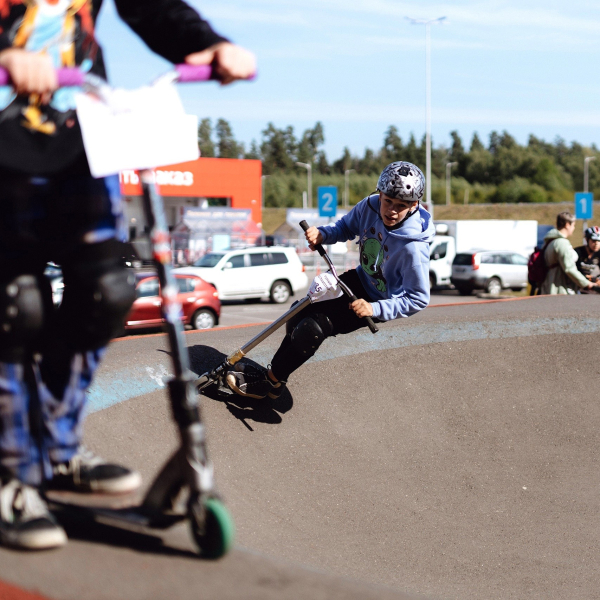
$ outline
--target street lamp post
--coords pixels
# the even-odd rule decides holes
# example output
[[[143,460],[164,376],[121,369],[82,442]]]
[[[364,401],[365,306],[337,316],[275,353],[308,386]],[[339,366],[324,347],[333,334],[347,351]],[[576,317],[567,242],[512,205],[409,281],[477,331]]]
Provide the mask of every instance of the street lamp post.
[[[593,160],[595,160],[596,156],[589,156],[584,158],[584,192],[588,192],[589,190],[589,162]]]
[[[419,25],[425,25],[426,31],[426,201],[428,209],[432,211],[431,190],[431,51],[430,28],[432,24],[441,23],[447,18],[443,17],[429,20],[406,17],[412,24]]]
[[[263,214],[265,205],[265,181],[270,175],[262,175],[261,178],[261,218],[264,222],[264,218]],[[260,225],[262,231],[261,236],[262,244],[265,245],[265,234],[262,221]]]
[[[296,165],[300,166],[307,169],[308,189],[308,204],[309,208],[312,208],[312,166],[310,163],[296,162]]]
[[[349,209],[349,176],[351,172],[355,172],[355,170],[353,169],[347,169],[349,170],[345,170],[345,187],[344,204],[346,209]]]
[[[450,162],[446,164],[446,205],[450,205],[451,201],[450,202],[451,192],[451,168],[457,165],[457,162]]]
[[[584,189],[583,191],[587,193],[589,190],[589,161],[595,160],[596,156],[589,156],[584,158]],[[583,221],[583,225],[584,235],[587,228],[587,221]]]

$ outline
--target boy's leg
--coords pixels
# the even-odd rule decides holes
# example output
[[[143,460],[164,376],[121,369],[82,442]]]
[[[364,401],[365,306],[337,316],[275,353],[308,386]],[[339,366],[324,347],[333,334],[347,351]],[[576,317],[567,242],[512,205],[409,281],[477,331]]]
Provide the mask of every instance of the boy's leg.
[[[48,549],[64,545],[67,540],[65,532],[57,523],[39,494],[38,488],[43,478],[42,468],[48,461],[43,461],[39,444],[40,437],[35,428],[40,426],[30,392],[31,388],[23,364],[0,362],[0,544],[21,549]]]
[[[344,295],[339,298],[310,305],[288,323],[286,336],[274,356],[268,373],[244,366],[241,372],[233,371],[228,374],[227,381],[229,387],[239,394],[259,398],[268,396],[273,399],[278,397],[286,386],[277,383],[285,384],[291,374],[314,355],[324,340],[328,337],[351,332],[366,326],[366,321],[360,318],[348,307],[349,299]],[[344,272],[340,277],[350,288],[358,298],[370,299],[355,270]]]
[[[140,475],[121,466],[107,463],[81,447],[82,425],[87,390],[109,341],[122,330],[123,321],[134,299],[133,277],[123,264],[121,243],[117,239],[119,235],[119,205],[107,181],[95,180],[88,176],[66,180],[59,188],[60,198],[58,214],[71,213],[81,229],[75,241],[67,248],[60,248],[58,254],[63,270],[65,289],[62,302],[43,340],[38,383],[44,427],[44,444],[54,468],[49,487],[87,492],[122,493],[137,489],[141,483]]]

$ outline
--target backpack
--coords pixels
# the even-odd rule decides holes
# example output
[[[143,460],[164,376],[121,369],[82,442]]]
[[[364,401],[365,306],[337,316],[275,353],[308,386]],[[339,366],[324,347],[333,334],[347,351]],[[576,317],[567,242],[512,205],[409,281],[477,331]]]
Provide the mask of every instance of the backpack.
[[[548,240],[541,249],[536,248],[529,258],[528,263],[528,279],[530,284],[536,284],[541,285],[544,281],[547,275],[549,268],[545,260],[545,251],[549,243],[554,240]]]

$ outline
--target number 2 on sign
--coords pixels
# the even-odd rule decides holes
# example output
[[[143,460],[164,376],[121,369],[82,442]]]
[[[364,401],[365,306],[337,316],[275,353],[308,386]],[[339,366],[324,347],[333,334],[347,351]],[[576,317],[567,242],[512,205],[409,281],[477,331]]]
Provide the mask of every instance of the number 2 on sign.
[[[323,211],[326,212],[332,210],[333,194],[329,193],[326,193],[322,196],[324,201],[323,206]]]

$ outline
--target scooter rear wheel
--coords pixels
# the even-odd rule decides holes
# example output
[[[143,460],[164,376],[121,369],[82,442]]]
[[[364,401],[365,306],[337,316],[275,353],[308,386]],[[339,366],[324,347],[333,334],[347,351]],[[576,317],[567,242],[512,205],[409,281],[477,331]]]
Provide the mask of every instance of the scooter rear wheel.
[[[215,498],[199,498],[191,503],[189,513],[192,536],[197,546],[201,557],[211,559],[217,559],[225,555],[232,548],[235,535],[235,528],[233,520],[229,512],[223,503]]]

